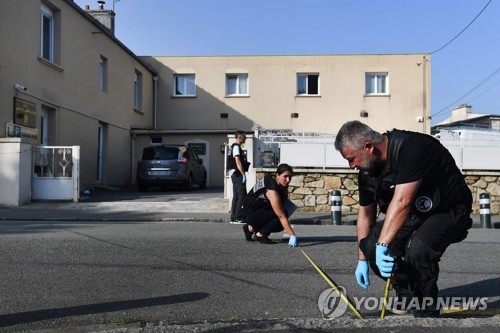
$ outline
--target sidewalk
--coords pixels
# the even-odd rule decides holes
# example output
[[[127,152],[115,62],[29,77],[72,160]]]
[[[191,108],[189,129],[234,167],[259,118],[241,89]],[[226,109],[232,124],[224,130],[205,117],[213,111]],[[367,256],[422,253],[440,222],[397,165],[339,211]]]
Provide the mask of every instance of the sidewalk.
[[[0,221],[139,221],[162,222],[182,221],[191,222],[208,222],[229,223],[229,200],[223,198],[223,190],[219,189],[197,190],[190,192],[173,191],[169,192],[152,192],[142,193],[130,187],[117,189],[99,189],[87,196],[83,196],[80,202],[62,201],[37,201],[18,207],[12,207],[0,206]],[[328,225],[333,223],[332,216],[329,212],[311,213],[296,212],[291,219],[292,224]],[[356,214],[342,215],[341,223],[347,225],[354,225],[357,218]],[[500,215],[491,215],[491,222],[492,228],[500,228]],[[473,215],[474,227],[481,227],[480,215]]]

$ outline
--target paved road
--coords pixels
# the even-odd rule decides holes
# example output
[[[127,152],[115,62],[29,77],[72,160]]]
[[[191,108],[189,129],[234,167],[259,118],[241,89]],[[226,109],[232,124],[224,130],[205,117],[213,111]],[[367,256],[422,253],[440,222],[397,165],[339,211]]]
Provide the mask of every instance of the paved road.
[[[435,320],[417,320],[407,317],[391,317],[385,320],[359,320],[349,313],[330,321],[319,318],[318,297],[328,286],[297,248],[290,248],[284,243],[269,246],[244,242],[240,226],[224,223],[84,221],[18,221],[0,221],[0,330],[10,332],[26,330],[41,330],[67,332],[74,326],[74,332],[93,331],[105,332],[119,327],[121,332],[147,332],[209,330],[311,331],[339,329],[343,331],[372,331],[384,327],[396,332],[412,332],[421,327],[437,326],[439,332],[499,332],[500,316],[494,316],[500,307],[500,264],[497,257],[500,252],[500,230],[473,229],[465,242],[451,246],[442,261],[440,287],[442,296],[487,297],[488,312],[477,319],[479,313],[469,314],[467,319],[458,319],[457,313]],[[373,276],[371,288],[365,291],[356,286],[353,275],[356,258],[356,243],[353,226],[295,225],[304,250],[341,286],[345,287],[351,297],[382,297],[384,284]],[[365,316],[376,315],[376,310],[360,309]]]

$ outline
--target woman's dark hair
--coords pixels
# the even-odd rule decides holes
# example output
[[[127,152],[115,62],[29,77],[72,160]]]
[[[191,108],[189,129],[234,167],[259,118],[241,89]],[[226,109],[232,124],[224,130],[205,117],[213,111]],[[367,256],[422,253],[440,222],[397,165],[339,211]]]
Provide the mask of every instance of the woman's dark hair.
[[[289,172],[293,173],[293,171],[292,167],[287,164],[283,163],[283,164],[278,165],[277,170],[277,174],[280,175],[287,171],[291,171]]]

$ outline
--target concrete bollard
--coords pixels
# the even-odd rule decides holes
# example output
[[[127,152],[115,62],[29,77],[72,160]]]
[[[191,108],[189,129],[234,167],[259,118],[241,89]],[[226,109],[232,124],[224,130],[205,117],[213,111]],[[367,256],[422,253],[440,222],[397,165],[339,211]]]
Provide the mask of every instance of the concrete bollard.
[[[490,205],[490,197],[488,193],[481,193],[479,202],[480,204],[480,215],[481,227],[484,228],[491,228],[491,224]]]
[[[341,207],[342,203],[341,192],[338,190],[333,190],[330,197],[331,205],[332,223],[335,225],[340,225],[342,224],[341,219]]]

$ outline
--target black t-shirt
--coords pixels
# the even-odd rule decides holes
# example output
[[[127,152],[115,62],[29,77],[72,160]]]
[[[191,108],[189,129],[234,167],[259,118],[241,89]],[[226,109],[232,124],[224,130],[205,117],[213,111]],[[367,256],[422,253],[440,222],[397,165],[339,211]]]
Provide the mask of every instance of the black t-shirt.
[[[446,205],[450,206],[457,202],[469,201],[470,191],[466,185],[462,175],[449,151],[436,139],[428,135],[415,132],[404,131],[406,137],[402,141],[396,157],[390,155],[392,149],[388,148],[386,166],[379,177],[370,176],[363,172],[359,173],[359,202],[362,207],[375,202],[375,191],[378,198],[383,197],[389,203],[396,185],[408,183],[423,179],[415,198],[429,198],[432,202],[427,202],[422,201],[421,205],[432,205],[428,207],[418,207],[424,211],[433,207]],[[395,137],[387,133],[389,141],[388,146]]]
[[[288,189],[284,187],[279,186],[272,174],[265,174],[263,178],[257,180],[255,185],[248,193],[244,200],[243,206],[247,209],[253,209],[265,207],[271,207],[271,203],[267,197],[266,194],[269,190],[273,190],[277,191],[280,197],[282,203],[285,202],[288,197]]]

